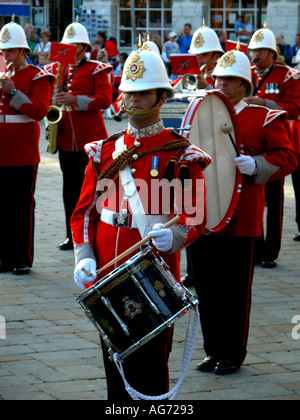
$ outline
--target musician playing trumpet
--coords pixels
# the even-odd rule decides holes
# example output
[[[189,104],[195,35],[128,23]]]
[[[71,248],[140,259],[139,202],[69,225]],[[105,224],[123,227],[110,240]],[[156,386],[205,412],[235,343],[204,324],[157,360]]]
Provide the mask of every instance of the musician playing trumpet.
[[[0,49],[3,53],[7,68],[5,76],[0,81],[0,175],[1,202],[0,211],[0,229],[1,233],[0,250],[0,272],[12,271],[16,275],[28,274],[33,263],[33,255],[34,243],[33,239],[34,227],[34,209],[35,205],[34,194],[38,165],[40,160],[39,147],[40,127],[38,121],[42,120],[46,114],[51,101],[51,94],[54,77],[50,74],[38,68],[27,63],[26,54],[31,51],[27,43],[25,33],[20,25],[16,24],[13,17],[11,22],[3,26],[0,33]]]
[[[196,54],[197,59],[200,71],[200,74],[194,75],[194,79],[192,82],[194,89],[204,89],[209,90],[213,89],[213,82],[212,73],[217,61],[224,52],[220,44],[219,38],[214,30],[203,24],[193,35],[190,48],[188,52],[191,54]],[[182,83],[176,83],[176,90],[186,88],[186,78],[184,75],[180,81]]]

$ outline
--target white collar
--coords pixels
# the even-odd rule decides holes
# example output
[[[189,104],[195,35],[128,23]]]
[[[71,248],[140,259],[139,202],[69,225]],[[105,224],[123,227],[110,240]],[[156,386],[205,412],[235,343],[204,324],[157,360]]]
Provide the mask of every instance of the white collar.
[[[246,106],[247,108],[247,104],[242,100],[235,105],[234,104],[235,111],[236,109],[236,114],[239,114]]]
[[[162,120],[159,120],[158,122],[154,124],[144,128],[138,129],[134,127],[129,123],[128,122],[128,126],[127,130],[128,134],[133,136],[136,138],[146,137],[150,136],[154,136],[164,130],[164,125]]]

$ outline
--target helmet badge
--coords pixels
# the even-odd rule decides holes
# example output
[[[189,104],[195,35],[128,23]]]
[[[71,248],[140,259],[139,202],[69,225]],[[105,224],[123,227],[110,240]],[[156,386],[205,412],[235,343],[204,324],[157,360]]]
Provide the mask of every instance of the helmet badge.
[[[140,57],[137,52],[132,58],[131,62],[129,63],[125,72],[126,74],[126,79],[130,79],[134,81],[138,78],[143,78],[143,73],[147,70],[144,66],[144,62],[140,61]]]
[[[195,45],[192,45],[196,48],[202,47],[204,45],[205,41],[201,33],[199,32],[196,37],[193,43]]]
[[[71,39],[75,37],[76,33],[76,32],[73,26],[71,26],[67,32],[66,37],[69,39]]]
[[[234,54],[234,50],[232,50],[222,56],[220,60],[220,67],[225,67],[223,68],[230,67],[235,63],[236,63],[235,55]]]
[[[8,28],[5,28],[5,29],[1,35],[0,41],[4,43],[8,42],[11,38],[11,36]]]
[[[259,30],[253,37],[253,42],[257,43],[262,41],[264,38],[264,36],[262,30]]]

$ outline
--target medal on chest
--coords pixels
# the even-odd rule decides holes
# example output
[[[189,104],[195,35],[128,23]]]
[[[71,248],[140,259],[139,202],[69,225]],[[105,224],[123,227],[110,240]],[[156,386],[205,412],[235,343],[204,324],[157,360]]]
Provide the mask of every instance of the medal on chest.
[[[150,175],[153,177],[159,176],[158,175],[158,171],[159,157],[157,156],[152,156],[151,165]]]

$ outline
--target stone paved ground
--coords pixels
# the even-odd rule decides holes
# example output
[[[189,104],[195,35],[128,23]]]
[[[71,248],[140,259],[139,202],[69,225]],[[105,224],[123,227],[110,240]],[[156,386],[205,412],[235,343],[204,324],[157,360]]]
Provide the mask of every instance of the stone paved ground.
[[[0,339],[0,400],[106,400],[106,389],[104,371],[98,341],[98,335],[93,326],[86,318],[75,299],[80,292],[73,282],[73,251],[59,251],[58,246],[65,236],[63,208],[61,194],[61,176],[57,157],[45,153],[46,144],[42,134],[41,143],[42,160],[39,169],[36,196],[36,209],[35,264],[29,276],[17,277],[11,274],[0,274],[0,323],[5,317],[6,339]],[[223,377],[199,372],[194,368],[203,356],[201,331],[199,329],[190,367],[178,398],[182,400],[259,400],[300,399],[300,328],[291,322],[294,316],[300,316],[300,244],[292,240],[296,228],[294,220],[294,199],[290,176],[285,184],[285,208],[282,250],[277,268],[269,270],[256,267],[255,272],[248,352],[244,365],[236,374]],[[188,320],[188,314],[175,323],[175,334],[170,363],[171,386],[176,383],[180,374],[185,332]],[[109,133],[118,132],[126,123],[126,119],[122,123],[106,120]],[[182,258],[182,272],[185,268],[184,252]],[[294,327],[297,339],[293,339],[291,333]],[[222,328],[222,319],[216,328]]]

